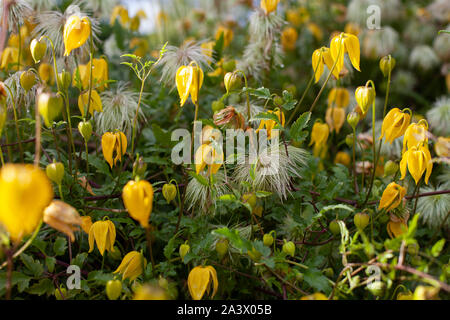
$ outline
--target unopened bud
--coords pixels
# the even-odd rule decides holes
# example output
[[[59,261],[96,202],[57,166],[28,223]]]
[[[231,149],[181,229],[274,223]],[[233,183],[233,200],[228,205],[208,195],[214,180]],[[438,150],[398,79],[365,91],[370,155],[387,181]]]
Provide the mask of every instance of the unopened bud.
[[[221,110],[225,107],[225,105],[222,101],[218,100],[217,101],[213,101],[211,107],[213,112],[217,112]]]
[[[141,156],[137,156],[137,157],[134,163],[133,164],[133,176],[136,177],[143,177],[147,168],[147,164],[144,162],[144,158]]]
[[[396,64],[396,60],[392,57],[390,56],[391,55],[383,57],[380,61],[380,68],[384,76],[387,77],[392,70],[394,69]]]
[[[295,254],[295,244],[291,241],[287,242],[285,242],[282,248],[282,251],[287,254],[293,257]]]
[[[228,251],[229,241],[226,239],[222,239],[218,241],[217,242],[215,248],[217,253],[221,259]]]
[[[354,111],[351,111],[347,116],[347,121],[352,128],[355,129],[358,123],[359,123],[360,117],[358,113]]]
[[[263,244],[268,247],[269,247],[273,244],[274,240],[273,236],[269,233],[268,234],[264,234],[263,239]]]
[[[121,293],[122,289],[122,282],[119,280],[109,280],[106,285],[106,293],[109,300],[117,300],[119,297]]]
[[[62,181],[64,174],[64,165],[60,162],[55,162],[54,160],[54,162],[47,165],[46,169],[46,173],[49,179],[51,180],[58,185],[60,185]]]
[[[224,80],[224,82],[227,93],[240,89],[242,86],[242,80],[240,75],[234,72],[229,72],[225,75]]]
[[[42,40],[43,41],[38,41],[37,39],[33,39],[30,44],[30,48],[31,54],[35,63],[38,63],[44,56],[46,52],[47,47],[46,43]]]
[[[58,74],[57,77],[58,84],[62,90],[66,91],[69,87],[72,81],[72,77],[70,73],[64,70]]]
[[[36,81],[36,76],[33,71],[28,70],[23,72],[22,73],[20,77],[20,83],[23,89],[27,92],[35,85]]]
[[[355,214],[354,219],[354,223],[356,227],[360,230],[362,230],[368,226],[370,220],[370,216],[366,213],[362,212],[359,213]]]
[[[353,146],[354,138],[353,134],[348,134],[345,139],[345,141],[347,145],[347,146],[351,147]]]
[[[175,185],[171,183],[169,183],[163,185],[162,190],[163,197],[166,199],[167,203],[169,203],[173,200],[174,200],[177,194],[177,189]]]
[[[179,249],[179,253],[182,260],[184,260],[184,258],[189,251],[190,251],[190,247],[187,243],[187,240],[184,244],[180,245]]]
[[[51,93],[43,93],[39,95],[38,102],[38,106],[39,112],[43,118],[46,126],[50,128],[52,125],[53,121],[61,112],[63,108],[63,99],[59,95]]]
[[[90,138],[92,134],[92,124],[88,121],[80,121],[78,125],[78,129],[80,133],[86,142],[89,141]]]
[[[398,170],[399,169],[399,165],[396,162],[389,160],[385,163],[384,168],[384,175],[385,177],[388,176],[395,174]]]

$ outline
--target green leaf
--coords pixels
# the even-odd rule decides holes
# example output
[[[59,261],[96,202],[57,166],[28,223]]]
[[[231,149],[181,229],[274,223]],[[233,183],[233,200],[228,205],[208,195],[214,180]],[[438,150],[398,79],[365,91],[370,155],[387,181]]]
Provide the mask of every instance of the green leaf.
[[[327,277],[324,276],[321,271],[315,268],[310,268],[304,271],[304,281],[310,285],[313,288],[320,292],[323,292],[327,294],[331,291],[331,288]]]
[[[220,235],[226,237],[234,247],[240,250],[244,253],[252,249],[252,245],[250,241],[246,239],[244,239],[240,236],[238,231],[234,229],[231,230],[225,227],[223,228],[217,229],[211,232],[214,234]]]
[[[204,177],[195,173],[194,171],[189,171],[189,175],[196,179],[198,182],[205,186],[207,186],[209,185],[208,180]]]
[[[237,200],[236,196],[232,194],[226,194],[221,196],[217,199],[219,200],[224,201],[231,201],[233,202]]]
[[[260,198],[264,198],[269,196],[272,195],[272,192],[264,191],[256,191],[256,197]]]
[[[272,120],[276,122],[277,124],[281,126],[280,120],[279,119],[277,115],[273,113],[265,112],[264,113],[260,113],[254,117],[256,118],[254,119],[268,120]]]
[[[176,243],[176,239],[178,235],[179,234],[175,234],[168,242],[163,251],[164,255],[168,261],[169,259],[170,261],[171,256],[175,250],[177,246]]]
[[[288,111],[293,109],[297,103],[297,100],[294,99],[291,93],[286,90],[284,90],[283,93],[283,98],[284,102],[282,106],[282,108]]]
[[[40,296],[44,294],[48,296],[52,294],[53,294],[55,288],[51,280],[49,279],[42,279],[37,283],[36,283],[30,287],[27,291],[28,293],[33,294]]]
[[[84,252],[79,254],[73,259],[72,259],[71,263],[72,265],[76,265],[80,267],[80,269],[83,265],[88,255],[86,252]]]
[[[266,88],[262,87],[257,89],[245,87],[242,90],[243,93],[247,92],[251,95],[257,97],[257,98],[266,99],[266,100],[271,98],[270,90]]]
[[[20,256],[21,260],[24,264],[27,269],[36,277],[37,277],[41,276],[44,270],[43,266],[38,260],[34,260],[30,255],[23,253]]]
[[[303,113],[292,125],[290,129],[290,135],[293,140],[297,141],[301,141],[305,138],[306,138],[308,134],[304,135],[302,132],[307,126],[311,116],[311,112],[307,112]]]
[[[444,239],[440,239],[442,240],[437,241],[433,246],[431,250],[431,253],[433,257],[438,257],[444,247],[446,240]]]
[[[56,256],[60,256],[64,254],[66,250],[67,246],[67,241],[65,238],[61,237],[57,237],[57,238],[54,243],[53,248],[54,252]]]
[[[55,265],[56,261],[57,260],[53,257],[47,256],[45,259],[45,263],[49,272],[52,273],[54,270]]]

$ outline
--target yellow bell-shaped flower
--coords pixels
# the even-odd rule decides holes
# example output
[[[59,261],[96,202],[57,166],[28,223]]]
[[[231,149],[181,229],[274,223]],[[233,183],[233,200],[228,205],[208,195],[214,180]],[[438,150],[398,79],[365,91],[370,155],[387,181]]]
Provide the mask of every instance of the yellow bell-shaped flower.
[[[169,203],[173,200],[174,200],[177,195],[177,188],[174,184],[170,183],[167,183],[163,185],[162,190],[163,197],[166,199],[167,203]]]
[[[387,231],[389,235],[391,238],[395,238],[407,232],[408,231],[408,227],[406,223],[403,221],[401,220],[396,222],[392,221],[389,221],[387,225]]]
[[[331,131],[335,130],[337,134],[338,133],[339,133],[346,119],[346,114],[345,109],[336,107],[329,107],[328,109],[327,107],[325,119]]]
[[[336,155],[334,161],[335,164],[343,164],[343,165],[348,167],[349,166],[351,162],[351,158],[349,154],[347,152],[339,151]]]
[[[92,218],[89,216],[82,216],[81,219],[81,227],[83,231],[87,234],[89,234],[90,229],[93,223],[92,222]]]
[[[213,289],[211,297],[212,298],[214,297],[217,291],[218,287],[218,280],[216,270],[211,266],[197,266],[190,271],[188,278],[188,287],[191,297],[195,300],[201,300],[204,294],[209,289],[210,285]]]
[[[281,42],[284,50],[287,51],[293,51],[295,48],[296,42],[298,38],[298,32],[292,27],[287,27],[282,31],[281,38]]]
[[[51,183],[44,172],[35,166],[20,164],[7,164],[0,169],[0,224],[6,229],[12,241],[19,242],[21,238],[33,232],[38,226],[43,216],[44,209],[49,205],[53,197],[53,189]]]
[[[382,124],[380,140],[385,136],[387,141],[391,144],[396,139],[403,135],[410,123],[411,115],[397,108],[394,108],[388,112],[384,119]]]
[[[330,92],[328,96],[328,104],[331,108],[331,106],[335,106],[339,108],[345,108],[349,105],[350,99],[350,95],[348,90],[344,88],[333,88]]]
[[[126,153],[127,145],[127,139],[124,133],[119,131],[114,133],[110,132],[104,133],[102,137],[102,149],[105,160],[107,161],[111,168],[116,165],[117,161],[122,161],[122,156]]]
[[[229,28],[223,26],[219,26],[217,29],[215,37],[217,41],[218,40],[219,40],[223,33],[223,43],[224,47],[230,46],[229,45],[233,39],[234,35],[233,31]]]
[[[317,83],[322,75],[324,71],[324,65],[326,65],[329,70],[332,70],[333,64],[334,66],[334,61],[331,55],[330,50],[329,48],[325,47],[321,47],[321,48],[314,51],[312,57],[312,64],[313,70],[315,73],[315,82]],[[333,74],[336,79],[339,79],[339,71],[335,68],[334,67]]]
[[[355,91],[355,98],[364,116],[366,114],[370,107],[374,102],[376,95],[375,89],[371,86],[359,86]]]
[[[378,209],[379,210],[383,209],[384,208],[388,212],[394,209],[400,205],[402,201],[406,194],[406,189],[403,187],[399,185],[394,182],[391,182],[386,188],[383,192]]]
[[[352,34],[342,32],[341,34],[334,37],[331,41],[330,45],[330,49],[331,55],[334,61],[337,60],[335,68],[338,70],[338,74],[343,69],[344,65],[344,54],[348,53],[349,58],[353,66],[356,70],[360,71],[360,45],[358,37]]]
[[[14,47],[6,47],[3,51],[1,57],[1,62],[0,69],[7,70],[8,70],[9,67],[14,65],[13,70],[17,70],[18,56],[18,48]]]
[[[416,184],[417,184],[422,176],[426,171],[424,183],[428,184],[428,180],[431,174],[433,165],[430,152],[429,151],[428,146],[422,143],[417,147],[413,146],[406,151],[403,155],[400,164],[401,179],[405,179],[407,168],[414,179]]]
[[[417,123],[411,123],[407,128],[404,134],[402,154],[408,149],[414,146],[416,146],[423,142],[423,143],[427,144],[428,142],[427,129],[428,131],[428,124],[425,120],[421,120]]]
[[[80,17],[77,15],[71,15],[67,20],[64,26],[63,37],[65,47],[65,51],[64,56],[68,56],[71,52],[71,51],[80,47],[86,42],[89,37],[91,33],[91,26],[90,21],[88,17]]]
[[[54,82],[54,72],[53,68],[50,64],[46,63],[41,63],[38,69],[38,73],[41,80],[47,84],[53,84]]]
[[[276,10],[277,8],[277,6],[280,0],[261,0],[260,6],[264,11],[266,15],[267,15]]]
[[[194,104],[197,104],[199,91],[203,83],[204,75],[202,69],[197,65],[192,62],[189,66],[182,66],[177,70],[176,77],[176,84],[177,88],[180,98],[180,104],[182,108],[190,94],[192,100]]]
[[[311,134],[311,138],[309,146],[313,144],[321,146],[326,145],[330,130],[329,126],[325,123],[315,122],[313,126]]]
[[[101,59],[93,59],[93,63],[92,72],[93,82],[96,87],[96,91],[97,90],[101,91],[108,87],[108,84],[104,82],[108,81],[108,65],[107,61],[103,58],[99,58]],[[89,62],[86,67],[86,71],[87,81],[88,82],[89,78],[90,62]],[[88,83],[87,82],[86,89],[87,89],[88,85]]]
[[[197,150],[195,154],[195,161],[196,173],[199,174],[208,165],[208,175],[216,174],[222,165],[223,163],[224,156],[222,151],[218,151],[215,147],[208,144],[202,144]]]
[[[153,187],[149,182],[145,180],[141,180],[137,181],[132,180],[127,183],[123,189],[122,196],[124,203],[125,207],[132,218],[136,220],[140,223],[143,228],[148,228],[149,224],[148,222],[150,215],[152,211],[153,199]]]
[[[132,281],[141,275],[146,267],[147,261],[141,253],[136,251],[131,251],[125,255],[121,263],[117,269],[112,273],[120,273],[122,276],[123,281],[128,278]]]
[[[318,42],[322,41],[323,37],[323,32],[321,28],[320,28],[318,24],[311,22],[309,22],[306,26],[309,31],[314,37]]]
[[[130,20],[128,10],[122,5],[118,5],[113,8],[113,9],[110,20],[110,24],[113,25],[116,19],[118,19],[120,24],[124,27],[126,27]]]
[[[43,221],[50,226],[55,229],[69,236],[72,242],[76,240],[73,232],[78,230],[77,226],[81,226],[82,222],[81,218],[78,213],[76,209],[64,202],[59,200],[53,200],[49,206],[45,208],[44,212]]]
[[[256,131],[256,133],[265,128],[267,132],[267,136],[268,140],[272,140],[272,131],[275,127],[277,124],[277,122],[273,120],[267,120],[263,119],[260,123],[258,128]],[[285,121],[285,117],[283,112],[278,108],[277,107],[274,111],[270,110],[267,112],[276,115],[282,127],[284,127]]]
[[[89,253],[94,250],[94,240],[97,245],[97,247],[101,255],[103,256],[105,251],[106,250],[110,252],[114,252],[114,244],[116,236],[116,230],[115,226],[113,222],[109,220],[103,221],[98,221],[92,224],[89,231],[89,239],[88,237],[89,245]]]
[[[92,116],[94,112],[94,111],[101,112],[103,112],[102,103],[99,93],[95,90],[91,90],[91,102],[89,106],[89,112]],[[81,113],[84,118],[85,114],[85,109],[87,108],[89,99],[89,91],[87,91],[79,95],[78,102],[78,106]]]

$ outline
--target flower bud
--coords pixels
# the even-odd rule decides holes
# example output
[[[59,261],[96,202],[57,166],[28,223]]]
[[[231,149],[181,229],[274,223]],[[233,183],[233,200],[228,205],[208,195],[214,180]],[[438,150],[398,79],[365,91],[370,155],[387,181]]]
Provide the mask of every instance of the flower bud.
[[[369,223],[370,219],[370,217],[367,213],[361,212],[354,215],[354,223],[356,227],[360,230],[362,230],[366,228]]]
[[[374,296],[379,297],[383,295],[385,290],[386,285],[381,281],[375,281],[373,282],[368,284],[367,287],[367,288]]]
[[[276,95],[273,100],[275,105],[279,107],[282,105],[283,105],[284,100],[280,96]]]
[[[147,168],[147,164],[144,162],[144,158],[142,156],[138,156],[134,163],[133,164],[133,176],[136,177],[143,177],[145,176],[145,172]]]
[[[334,270],[331,268],[327,268],[323,270],[323,273],[326,277],[331,278],[334,276]]]
[[[36,77],[34,73],[32,71],[28,70],[23,72],[22,73],[20,77],[20,84],[25,91],[27,92],[35,85],[36,81]]]
[[[262,254],[257,250],[253,247],[251,251],[250,249],[247,253],[252,260],[256,262],[258,262],[261,258]]]
[[[225,105],[222,101],[216,100],[218,101],[213,101],[211,107],[213,112],[217,112],[221,110],[225,107]]]
[[[106,285],[106,294],[109,300],[117,300],[119,297],[121,293],[122,289],[122,282],[119,280],[109,280]]]
[[[53,121],[61,112],[63,108],[63,99],[59,95],[51,93],[43,93],[39,95],[38,102],[38,108],[40,113],[44,120],[46,126],[50,128],[52,125]]]
[[[385,77],[387,77],[390,72],[394,69],[396,64],[396,60],[392,57],[390,55],[382,58],[379,65],[382,72]]]
[[[215,249],[221,259],[228,251],[229,241],[226,239],[222,239],[218,241],[217,242],[215,248]]]
[[[91,122],[87,121],[80,121],[78,125],[78,129],[80,133],[86,142],[89,141],[90,138],[92,134],[92,126]]]
[[[291,241],[287,242],[285,242],[282,248],[282,251],[288,255],[291,255],[293,257],[295,253],[295,248],[296,250],[295,244]]]
[[[353,146],[354,138],[353,134],[348,134],[346,137],[345,141],[347,145],[347,146],[351,147]]]
[[[330,222],[329,226],[329,230],[335,235],[339,235],[340,233],[340,227],[338,221],[339,220],[334,220]]]
[[[268,247],[269,247],[273,244],[274,240],[273,236],[269,233],[268,234],[264,234],[263,239],[263,244]]]
[[[31,54],[35,63],[39,63],[39,62],[44,56],[46,52],[47,47],[45,42],[43,40],[41,41],[36,40],[38,39],[33,39],[30,44],[30,48]]]
[[[385,177],[388,176],[395,174],[398,170],[399,169],[399,165],[395,162],[390,160],[386,162],[384,166],[384,175]]]
[[[54,293],[56,300],[63,300],[67,298],[67,290],[64,288],[60,287],[55,289]]]
[[[72,77],[70,73],[64,70],[58,74],[57,77],[58,84],[61,90],[66,91],[69,87],[72,81]]]
[[[239,74],[238,74],[234,72],[229,72],[225,75],[224,80],[224,82],[227,93],[238,90],[239,89],[242,87],[242,80]]]
[[[177,189],[175,185],[171,183],[169,183],[163,185],[162,190],[163,197],[166,199],[167,203],[169,203],[173,200],[174,200],[177,194]]]
[[[54,162],[47,165],[46,169],[46,173],[49,179],[58,185],[60,185],[64,176],[64,165],[60,162],[55,162],[54,160]]]
[[[180,245],[179,249],[179,253],[182,260],[184,260],[184,258],[189,251],[190,251],[190,247],[187,243],[187,240],[184,244]]]
[[[356,89],[355,94],[356,101],[360,107],[362,111],[363,114],[366,114],[369,108],[373,103],[375,99],[376,94],[374,88],[370,86],[361,86]]]
[[[360,117],[358,113],[354,111],[351,111],[347,116],[347,121],[352,128],[355,129],[358,123],[359,123]]]

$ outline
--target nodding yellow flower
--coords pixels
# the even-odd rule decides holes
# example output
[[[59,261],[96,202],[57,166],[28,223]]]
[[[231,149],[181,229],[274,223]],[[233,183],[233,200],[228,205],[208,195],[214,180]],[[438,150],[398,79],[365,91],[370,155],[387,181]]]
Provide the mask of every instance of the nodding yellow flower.
[[[436,154],[440,157],[450,157],[450,137],[448,138],[442,137],[438,137],[434,147]]]
[[[421,120],[417,123],[411,123],[407,128],[404,134],[402,154],[408,149],[414,146],[416,146],[423,142],[426,144],[428,143],[428,135],[427,137],[428,124],[426,120]]]
[[[110,132],[104,133],[102,137],[102,149],[105,160],[107,161],[111,168],[116,165],[117,161],[122,161],[122,156],[126,153],[127,145],[127,139],[124,133],[119,131],[114,133]]]
[[[10,66],[15,65],[11,68],[16,71],[18,68],[18,64],[17,66],[18,60],[18,55],[19,57],[18,51],[19,53],[18,48],[14,47],[6,47],[2,52],[0,69],[7,70]]]
[[[114,244],[116,236],[116,230],[115,226],[113,222],[109,220],[103,221],[98,221],[92,224],[89,231],[89,253],[94,250],[94,240],[95,240],[98,250],[103,257],[105,250],[110,252],[114,252]]]
[[[350,22],[346,24],[344,29],[345,33],[352,34],[356,36],[358,36],[361,31],[361,29],[359,25],[355,23]]]
[[[12,241],[19,242],[25,236],[32,233],[38,226],[43,216],[43,211],[50,203],[53,197],[53,189],[51,183],[44,172],[40,169],[32,165],[16,164],[5,164],[0,171],[0,223],[8,232]]]
[[[161,10],[157,15],[156,24],[160,27],[166,24],[168,20],[169,17],[168,16],[165,12]]]
[[[355,98],[361,110],[363,115],[365,115],[369,109],[370,107],[374,102],[376,95],[375,89],[371,86],[359,86],[355,91]]]
[[[202,70],[195,62],[191,62],[191,64],[187,66],[182,66],[177,70],[176,77],[176,84],[180,98],[180,104],[182,108],[190,94],[192,100],[194,104],[197,104],[199,91],[203,83],[204,74]]]
[[[318,292],[310,295],[304,296],[299,300],[328,300],[328,299],[323,293]]]
[[[92,224],[92,220],[90,216],[82,216],[81,219],[81,227],[83,231],[87,234],[89,234],[90,229],[93,223]]]
[[[322,75],[324,71],[324,66],[325,64],[330,71],[333,67],[334,61],[330,53],[330,49],[326,47],[321,47],[321,48],[314,51],[312,55],[312,64],[313,70],[315,73],[315,82],[317,83]],[[339,72],[336,68],[333,70],[333,74],[336,79],[339,79]]]
[[[68,56],[71,52],[71,51],[80,47],[86,42],[89,37],[91,33],[91,26],[89,18],[85,16],[80,18],[78,15],[71,15],[67,20],[64,26],[63,37],[65,47],[65,51],[64,56]]]
[[[317,41],[321,41],[323,38],[323,33],[321,28],[315,23],[311,22],[307,24],[307,28]]]
[[[37,63],[43,58],[45,54],[47,49],[47,45],[46,44],[43,40],[39,41],[38,39],[33,39],[30,44],[30,52],[35,63]]]
[[[397,108],[394,108],[388,112],[384,119],[382,124],[380,140],[385,136],[387,141],[391,144],[396,139],[404,134],[406,130],[410,123],[411,118],[410,114],[403,112],[410,109],[401,110]]]
[[[353,66],[356,70],[360,71],[360,45],[358,37],[352,34],[342,32],[340,35],[335,36],[331,41],[330,45],[330,49],[331,55],[334,61],[338,60],[335,67],[338,71],[338,74],[343,69],[344,65],[344,54],[348,53],[349,58]]]
[[[270,120],[261,120],[258,128],[256,131],[256,133],[265,128],[267,132],[267,136],[268,140],[272,140],[272,130],[276,127],[277,123],[276,121],[272,120],[268,119]],[[285,124],[285,116],[283,112],[278,108],[277,107],[274,111],[270,110],[267,112],[276,115],[283,128]]]
[[[215,147],[208,144],[202,144],[197,150],[195,154],[195,161],[196,173],[199,174],[208,165],[208,175],[216,174],[222,165],[223,163],[224,156],[222,151],[218,151]]]
[[[425,179],[425,183],[428,184],[428,180],[431,174],[433,165],[430,153],[427,145],[422,143],[418,146],[413,146],[406,151],[403,155],[400,164],[401,180],[405,179],[407,168],[414,179],[416,184],[417,184],[425,171],[426,171]]]
[[[113,25],[116,19],[118,18],[120,24],[124,27],[126,27],[129,22],[129,16],[128,11],[125,7],[121,5],[118,5],[113,8],[113,9],[110,20],[110,24]]]
[[[303,7],[300,7],[296,9],[288,9],[286,12],[286,20],[293,25],[297,27],[306,22],[311,18],[307,9]]]
[[[292,27],[286,27],[282,32],[281,38],[281,42],[284,50],[287,51],[291,51],[295,49],[296,42],[298,38],[298,32]]]
[[[79,215],[76,209],[64,202],[59,200],[53,200],[49,206],[45,208],[43,218],[44,222],[49,225],[53,228],[65,234],[70,237],[71,241],[74,242],[75,238],[73,232],[78,230],[77,224],[79,227],[82,223],[81,217]]]
[[[79,83],[79,87],[80,85],[82,89],[86,90],[89,86],[89,71],[87,67],[89,65],[80,65],[74,70],[73,75],[72,84],[73,86],[77,86],[77,80]],[[94,78],[94,73],[93,75],[93,80]]]
[[[339,108],[345,108],[349,105],[350,99],[350,95],[348,90],[344,88],[333,88],[330,92],[328,96],[328,104],[329,106],[333,106],[333,105]]]
[[[401,203],[406,194],[406,189],[403,187],[399,185],[394,182],[391,182],[385,189],[383,192],[378,209],[379,210],[385,208],[387,212],[388,212],[398,207]]]
[[[94,111],[101,112],[103,111],[102,104],[102,102],[100,96],[96,90],[91,90],[91,102],[89,106],[89,112],[92,116],[93,115]],[[85,114],[85,108],[87,107],[89,98],[89,91],[87,91],[79,95],[78,102],[78,106],[81,113],[84,118]]]
[[[132,17],[134,18],[131,18],[129,25],[130,30],[133,31],[138,31],[140,26],[140,17],[136,16]]]
[[[139,286],[136,290],[134,295],[133,300],[168,300],[169,298],[167,291],[163,288],[157,285],[145,284],[146,285]]]
[[[163,197],[166,199],[167,203],[169,203],[173,200],[174,200],[177,195],[177,189],[175,185],[171,183],[167,183],[163,185],[162,190]]]
[[[351,161],[350,155],[346,152],[340,151],[336,154],[334,161],[335,164],[342,164],[348,167],[350,165]]]
[[[122,276],[123,281],[128,278],[132,281],[141,275],[144,271],[147,265],[147,261],[141,253],[136,251],[131,251],[125,255],[122,261],[117,269],[112,273],[120,273]]]
[[[131,39],[129,45],[130,49],[134,49],[134,50],[133,54],[139,56],[139,57],[143,57],[150,51],[148,42],[146,39],[138,38],[137,39],[136,37]]]
[[[219,26],[217,29],[215,37],[218,41],[223,33],[223,35],[224,47],[228,47],[231,42],[233,39],[234,35],[233,31],[229,28],[223,26]]]
[[[98,59],[93,59],[92,75],[93,83],[96,89],[97,90],[101,91],[108,87],[108,84],[104,82],[108,81],[108,62],[103,58]],[[89,78],[90,68],[91,62],[84,66],[79,66],[80,76],[83,87],[86,90],[89,86]]]
[[[344,108],[333,107],[329,107],[326,111],[326,115],[325,118],[331,133],[334,129],[338,134],[346,119],[346,113]]]
[[[208,41],[210,42],[205,42],[201,44],[202,52],[204,54],[211,58],[213,54],[213,50],[215,43],[214,41]]]
[[[393,221],[389,221],[387,225],[387,231],[390,237],[393,238],[397,237],[407,232],[408,231],[408,227],[406,223],[402,220],[395,222]]]
[[[317,146],[322,146],[326,145],[330,130],[329,126],[325,123],[315,122],[313,126],[311,134],[311,138],[309,146],[313,144]]]
[[[135,15],[137,17],[142,18],[140,19],[145,19],[147,18],[147,14],[146,13],[143,9],[141,9],[137,11]]]
[[[264,11],[266,15],[267,15],[276,10],[277,8],[277,6],[280,0],[261,0],[260,6]]]
[[[188,278],[188,286],[191,297],[195,300],[201,300],[204,294],[209,289],[210,285],[213,289],[211,297],[212,298],[214,297],[217,291],[218,287],[218,282],[217,273],[213,266],[197,266],[190,271]]]
[[[54,82],[54,72],[53,68],[50,64],[46,63],[41,63],[38,69],[39,76],[43,82],[44,82],[47,84],[53,84]]]
[[[61,96],[53,93],[45,93],[40,94],[38,98],[38,109],[41,116],[43,117],[45,125],[49,128],[51,127],[55,118],[59,116],[63,108],[63,100]]]
[[[143,228],[148,228],[149,224],[149,219],[152,211],[153,199],[153,194],[154,194],[152,185],[148,181],[144,180],[136,181],[132,180],[127,183],[123,189],[122,193],[122,197],[124,202],[125,207],[128,211],[129,215],[140,223]]]

